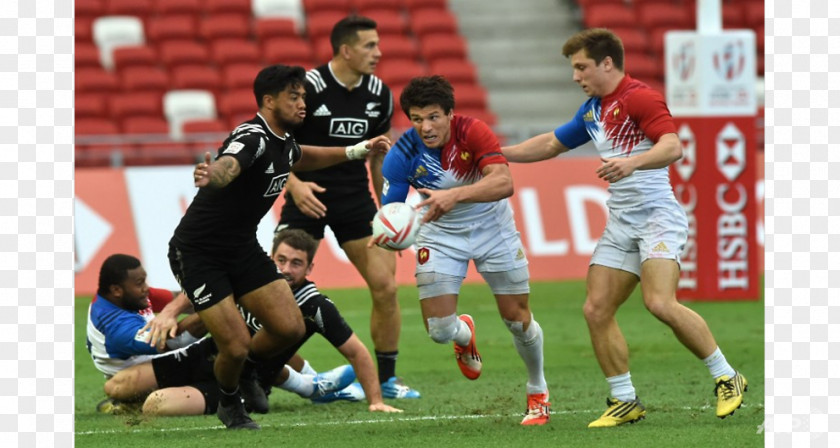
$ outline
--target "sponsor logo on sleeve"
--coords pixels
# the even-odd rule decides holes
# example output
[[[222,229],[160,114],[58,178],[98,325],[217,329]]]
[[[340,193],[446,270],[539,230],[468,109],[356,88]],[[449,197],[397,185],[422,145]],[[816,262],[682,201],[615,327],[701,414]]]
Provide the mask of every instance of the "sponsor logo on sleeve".
[[[227,145],[227,146],[223,152],[223,154],[237,154],[244,148],[244,144],[240,142],[232,142]]]

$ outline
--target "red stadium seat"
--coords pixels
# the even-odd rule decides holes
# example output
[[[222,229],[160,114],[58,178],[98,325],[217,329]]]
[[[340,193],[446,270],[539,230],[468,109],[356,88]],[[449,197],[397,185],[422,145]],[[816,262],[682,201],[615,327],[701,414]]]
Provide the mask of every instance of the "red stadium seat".
[[[328,37],[325,37],[314,41],[313,47],[316,66],[327,62],[331,60],[333,56],[333,51],[331,43]]]
[[[240,89],[226,92],[220,95],[218,102],[218,110],[220,115],[229,119],[236,116],[250,115],[252,117],[257,111],[257,107],[252,89]]]
[[[493,112],[486,108],[468,108],[456,107],[455,111],[458,114],[464,116],[472,117],[482,121],[486,124],[491,127],[495,126],[497,123],[497,117]],[[456,104],[457,107],[457,101]]]
[[[335,24],[340,20],[347,16],[347,12],[341,12],[328,10],[326,11],[309,13],[307,16],[307,34],[313,42],[325,37],[329,38],[331,32]]]
[[[74,21],[74,39],[76,43],[92,43],[92,19],[84,17],[77,17]]]
[[[759,26],[764,26],[765,20],[765,5],[763,1],[751,1],[743,5],[743,8],[745,16],[745,20],[744,25],[751,28]]]
[[[134,151],[125,152],[124,163],[127,166],[170,165],[192,165],[196,162],[197,158],[189,144],[175,141],[162,141],[164,142],[143,143],[138,145]]]
[[[397,107],[394,111],[392,118],[391,123],[392,128],[401,132],[402,132],[412,127],[412,123],[411,122],[401,109]]]
[[[425,37],[420,41],[420,52],[427,63],[431,64],[440,59],[452,58],[456,59],[460,58],[463,59],[467,58],[467,48],[464,39],[458,35],[433,34]]]
[[[661,80],[664,75],[663,67],[664,63],[657,57],[645,54],[629,53],[625,55],[625,72],[636,78],[654,78]]]
[[[756,37],[756,45],[757,53],[762,55],[764,54],[765,36],[765,29],[763,25],[762,25],[754,30]]]
[[[107,15],[113,15],[117,16],[121,15],[138,17],[144,19],[149,15],[152,10],[152,0],[109,0],[107,8]]]
[[[671,27],[660,27],[649,31],[649,35],[650,49],[656,57],[660,57],[664,54],[665,38],[665,34],[669,31],[678,31],[679,29]]]
[[[159,117],[128,117],[122,121],[122,126],[123,134],[169,134],[169,123],[161,116]]]
[[[174,15],[157,17],[146,22],[146,34],[149,41],[157,45],[164,41],[177,40],[193,40],[198,37],[198,33],[195,16],[189,15],[182,15]]]
[[[243,16],[251,16],[252,12],[251,0],[204,0],[204,9],[207,13],[212,15],[222,13],[226,13],[235,14]]]
[[[640,81],[648,85],[648,86],[662,94],[664,97],[665,93],[665,85],[661,78],[662,77],[642,77],[636,78]]]
[[[120,133],[117,127],[111,119],[95,118],[85,118],[76,120],[75,125],[74,132],[76,136],[103,135],[114,135]]]
[[[131,67],[152,67],[157,66],[158,60],[157,52],[150,46],[142,45],[144,46],[136,46],[118,47],[114,49],[113,56],[115,69],[119,72]]]
[[[74,2],[75,18],[84,18],[91,20],[95,18],[106,14],[106,4],[104,0],[77,0]]]
[[[387,10],[401,13],[405,5],[403,0],[352,0],[352,4],[360,14],[367,17],[370,11],[378,11]]]
[[[576,0],[578,5],[582,8],[586,8],[593,5],[600,4],[626,5],[627,1],[625,0]]]
[[[637,19],[633,10],[623,5],[615,4],[594,4],[583,10],[583,20],[585,27],[589,28],[598,27],[614,28],[619,27],[633,27],[638,25]]]
[[[138,66],[127,68],[121,72],[122,89],[127,92],[145,92],[151,94],[161,94],[170,88],[170,80],[168,75],[163,69],[152,67],[144,67]]]
[[[189,66],[179,66],[172,71],[172,88],[182,90],[206,90],[214,93],[220,91],[222,83],[220,74],[218,70],[210,66],[204,65],[191,65]]]
[[[402,13],[395,10],[388,9],[384,10],[370,10],[364,15],[377,23],[377,32],[381,40],[389,39],[395,35],[403,35],[407,33],[409,29],[407,21]]]
[[[478,84],[478,78],[475,66],[470,61],[463,59],[438,59],[430,66],[429,74],[438,74],[443,76],[452,83]]]
[[[382,60],[387,60],[406,59],[417,60],[419,57],[419,51],[417,43],[412,37],[406,36],[398,36],[388,36],[388,38],[380,40],[379,46],[382,53]]]
[[[227,14],[221,14],[207,17],[202,20],[199,25],[199,35],[208,41],[219,39],[238,39],[245,40],[250,38],[250,23],[244,16]]]
[[[637,23],[647,29],[651,29],[662,26],[668,26],[676,28],[692,28],[694,24],[692,13],[689,9],[675,4],[667,3],[641,3],[636,8],[636,17]]]
[[[108,113],[106,99],[106,93],[96,93],[92,92],[90,93],[76,93],[74,103],[74,113],[77,120],[81,118],[108,118]]]
[[[114,95],[109,98],[109,106],[110,118],[120,121],[130,117],[150,117],[163,118],[161,97],[157,95],[153,95],[143,92],[138,93],[125,93],[118,95]]]
[[[458,30],[457,21],[454,15],[448,11],[439,11],[421,10],[411,14],[409,21],[410,27],[415,36],[422,40],[425,36],[433,34],[457,34]]]
[[[419,62],[406,60],[397,60],[393,61],[383,62],[377,67],[376,75],[382,79],[388,86],[395,85],[405,85],[414,77],[426,75],[427,71],[426,67]]]
[[[231,39],[222,39],[212,42],[210,49],[210,53],[217,66],[223,67],[230,64],[239,64],[243,63],[254,64],[260,63],[264,57],[256,43],[247,40]]]
[[[643,31],[638,28],[634,27],[632,28],[613,28],[612,30],[622,41],[626,53],[647,53],[650,49],[650,45],[648,35]]]
[[[198,16],[202,11],[202,0],[156,0],[155,5],[155,12],[159,15],[186,14]]]
[[[254,105],[252,112],[241,112],[237,114],[231,116],[227,118],[227,122],[228,126],[231,130],[235,128],[241,124],[254,118],[256,113],[256,106]],[[210,150],[212,151],[212,147]]]
[[[304,62],[312,64],[314,60],[314,53],[309,43],[304,39],[297,37],[279,37],[267,40],[263,44],[262,53],[267,64],[273,64],[280,63],[288,65],[300,65]]]
[[[741,4],[724,2],[722,5],[722,15],[723,27],[726,29],[741,29],[746,27],[746,19],[745,12]]]
[[[183,132],[185,135],[198,134],[221,133],[225,133],[231,131],[222,120],[216,119],[206,119],[204,120],[195,120],[185,121],[183,124]]]
[[[76,43],[74,57],[74,63],[76,70],[83,68],[102,68],[98,48],[94,43]]]
[[[207,46],[193,41],[166,41],[161,44],[159,48],[159,52],[161,60],[170,70],[174,67],[182,65],[205,65],[210,63],[209,52]]]
[[[350,0],[303,0],[303,9],[307,15],[314,14],[318,14],[324,12],[335,12],[340,13],[345,16],[349,14],[351,10]]]
[[[298,37],[294,20],[290,18],[278,17],[274,18],[267,18],[257,19],[255,23],[255,34],[258,41],[263,42],[268,39],[278,37]]]
[[[454,91],[456,108],[461,109],[485,109],[487,106],[487,93],[483,87],[473,84],[452,83]]]
[[[427,10],[448,11],[447,0],[404,0],[405,6],[411,14],[421,10]]]
[[[230,90],[252,88],[256,76],[263,67],[261,64],[232,64],[222,68],[222,86],[223,90]]]
[[[101,68],[84,68],[76,71],[75,78],[75,88],[76,92],[117,92],[119,89],[117,78],[113,73],[107,72]]]

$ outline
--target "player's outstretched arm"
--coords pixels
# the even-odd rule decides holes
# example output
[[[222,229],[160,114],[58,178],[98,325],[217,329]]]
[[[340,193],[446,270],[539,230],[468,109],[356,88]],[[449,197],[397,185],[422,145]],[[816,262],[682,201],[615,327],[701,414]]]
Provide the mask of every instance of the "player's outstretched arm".
[[[324,217],[327,211],[326,207],[315,195],[315,193],[322,193],[327,190],[314,182],[305,182],[299,179],[294,173],[290,173],[285,189],[290,193],[295,204],[302,213],[307,216],[316,219]]]
[[[549,132],[544,134],[538,135],[518,144],[502,147],[502,152],[509,162],[528,163],[540,161],[555,157],[560,154],[569,150],[569,149],[559,141],[553,132]]]
[[[603,163],[596,171],[598,177],[609,182],[616,182],[631,175],[636,170],[643,170],[663,168],[679,160],[682,156],[682,145],[676,133],[669,133],[661,136],[650,150],[631,157],[616,157],[607,159],[601,158]]]
[[[401,409],[395,408],[384,403],[382,397],[381,388],[378,381],[378,376],[371,356],[367,349],[354,332],[345,343],[337,348],[345,357],[353,367],[357,377],[364,391],[369,404],[369,410],[373,412],[377,411],[382,412],[403,412]]]
[[[386,136],[379,136],[372,139],[368,140],[346,147],[323,147],[304,145],[301,146],[302,156],[300,160],[294,164],[292,171],[307,171],[319,169],[334,165],[351,160],[361,160],[366,158],[372,153],[387,153],[391,145],[390,139]]]
[[[204,162],[198,163],[194,171],[194,183],[196,187],[223,188],[232,182],[241,172],[241,167],[238,160],[233,157],[221,157],[213,163],[210,152],[206,152]]]
[[[140,331],[148,331],[146,342],[151,346],[155,346],[160,351],[164,351],[166,347],[166,342],[167,338],[173,338],[177,335],[178,323],[177,318],[182,313],[190,309],[191,305],[186,295],[182,291],[169,303],[150,321]]]

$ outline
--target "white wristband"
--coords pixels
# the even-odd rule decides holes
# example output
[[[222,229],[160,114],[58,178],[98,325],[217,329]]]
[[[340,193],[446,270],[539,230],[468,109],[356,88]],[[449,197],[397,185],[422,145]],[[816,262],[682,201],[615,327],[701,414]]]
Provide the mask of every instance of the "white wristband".
[[[370,150],[366,146],[369,140],[365,140],[361,142],[354,145],[346,146],[346,156],[348,160],[356,160],[365,159]]]

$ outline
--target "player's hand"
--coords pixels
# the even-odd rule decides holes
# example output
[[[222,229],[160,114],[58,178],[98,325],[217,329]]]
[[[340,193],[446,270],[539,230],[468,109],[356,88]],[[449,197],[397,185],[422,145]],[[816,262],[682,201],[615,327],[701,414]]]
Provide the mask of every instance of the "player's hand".
[[[209,174],[209,167],[212,162],[210,152],[205,152],[204,162],[198,163],[194,170],[194,185],[199,188],[204,187],[208,185],[210,181]]]
[[[147,323],[140,331],[143,332],[148,331],[146,338],[146,342],[155,347],[160,351],[165,351],[167,338],[174,338],[177,333],[178,324],[176,316],[172,316],[165,313],[159,313],[155,318]]]
[[[292,197],[295,204],[304,215],[316,219],[326,216],[327,207],[315,196],[315,193],[322,193],[327,190],[314,182],[290,181],[286,186]]]
[[[596,171],[598,177],[608,182],[613,183],[629,176],[635,171],[634,159],[631,156],[626,158],[611,158],[609,159],[601,158],[602,164]]]
[[[427,223],[438,219],[445,214],[452,210],[459,201],[458,196],[458,191],[454,189],[446,190],[432,190],[425,188],[421,188],[416,191],[428,197],[414,207],[418,211],[425,207],[429,206],[422,218],[422,223]]]
[[[369,411],[372,412],[400,413],[404,412],[403,410],[396,408],[384,403],[375,403],[369,405]]]
[[[391,146],[391,142],[389,138],[385,135],[381,135],[376,137],[369,140],[366,146],[370,151],[368,156],[384,156],[389,151]]]

